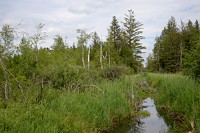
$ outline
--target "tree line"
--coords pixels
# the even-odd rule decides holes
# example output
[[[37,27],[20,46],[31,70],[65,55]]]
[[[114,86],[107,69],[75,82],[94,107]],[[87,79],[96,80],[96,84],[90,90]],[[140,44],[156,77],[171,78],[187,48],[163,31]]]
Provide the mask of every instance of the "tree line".
[[[177,23],[174,17],[171,17],[167,24],[162,31],[160,36],[156,37],[154,46],[153,51],[153,53],[148,56],[147,61],[147,70],[153,72],[159,72],[170,73],[181,72],[181,70],[184,74],[189,75],[192,77],[199,78],[200,76],[200,44],[200,29],[198,20],[197,19],[194,23],[190,20],[186,23],[185,23],[181,21],[181,25],[177,25]]]
[[[44,44],[47,34],[44,30],[44,24],[37,25],[33,35],[28,35],[27,33],[23,32],[17,27],[13,27],[10,25],[3,25],[0,31],[0,75],[1,93],[4,98],[8,100],[15,88],[19,88],[20,92],[15,92],[15,94],[19,93],[23,93],[23,89],[34,85],[41,86],[42,89],[45,85],[49,84],[56,88],[67,87],[74,87],[74,83],[79,81],[81,74],[84,78],[83,72],[87,71],[91,72],[106,69],[115,66],[122,66],[128,68],[133,72],[139,72],[142,68],[142,62],[143,60],[141,56],[142,51],[145,47],[140,42],[142,38],[142,24],[136,20],[133,10],[128,10],[127,15],[126,13],[121,26],[115,15],[113,16],[111,24],[108,30],[106,41],[102,41],[97,32],[88,33],[82,29],[77,29],[77,43],[69,46],[64,40],[62,36],[58,34],[53,38],[54,44],[49,48],[39,47],[40,44]],[[24,34],[19,44],[15,44],[15,39],[18,34]],[[115,72],[119,70],[117,68]]]

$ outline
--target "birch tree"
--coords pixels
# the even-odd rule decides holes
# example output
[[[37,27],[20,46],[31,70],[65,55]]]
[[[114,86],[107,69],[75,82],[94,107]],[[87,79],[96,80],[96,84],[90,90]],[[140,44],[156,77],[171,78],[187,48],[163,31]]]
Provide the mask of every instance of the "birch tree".
[[[34,35],[30,37],[33,47],[34,46],[36,54],[36,67],[38,64],[38,51],[39,53],[38,45],[44,43],[45,38],[47,37],[46,32],[45,33],[43,29],[45,25],[41,23],[36,26],[36,31]]]
[[[77,33],[80,35],[76,38],[78,39],[78,44],[82,49],[82,54],[81,52],[82,60],[82,64],[84,68],[86,67],[85,62],[85,58],[84,60],[85,55],[85,51],[86,45],[87,44],[89,39],[90,39],[91,35],[92,34],[88,34],[84,31],[86,30],[78,29],[77,28]],[[88,64],[90,62],[89,58],[88,60]],[[89,52],[88,56],[90,54]]]

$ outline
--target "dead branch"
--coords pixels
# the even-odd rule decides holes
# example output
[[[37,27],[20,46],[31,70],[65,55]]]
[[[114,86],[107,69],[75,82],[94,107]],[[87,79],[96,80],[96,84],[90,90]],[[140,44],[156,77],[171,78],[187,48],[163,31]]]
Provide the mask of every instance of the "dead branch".
[[[11,75],[16,82],[18,83],[18,87],[20,90],[23,96],[23,91],[21,85],[21,84],[11,72],[5,67],[3,62],[1,58],[0,59],[0,64],[3,69],[3,70],[5,73],[6,75],[7,73]]]

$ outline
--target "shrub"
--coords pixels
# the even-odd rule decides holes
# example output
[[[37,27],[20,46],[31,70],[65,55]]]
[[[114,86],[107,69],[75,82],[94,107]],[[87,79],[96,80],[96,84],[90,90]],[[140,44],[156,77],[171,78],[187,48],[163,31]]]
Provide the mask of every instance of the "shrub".
[[[80,85],[86,84],[90,84],[100,80],[97,79],[100,79],[98,71],[92,70],[88,71],[88,70],[83,68],[83,67],[74,66],[66,65],[58,65],[54,64],[47,67],[43,75],[45,75],[44,78],[44,80],[50,82],[52,86],[52,87],[60,89],[60,88],[64,88],[73,89]]]
[[[119,79],[121,75],[122,77],[123,73],[124,75],[127,70],[125,67],[119,66],[112,66],[114,67],[109,67],[103,69],[103,71],[102,69],[100,73],[101,77],[102,77],[106,79],[112,80]]]
[[[196,79],[200,79],[200,53],[199,55],[200,51],[200,42],[199,42],[196,47],[196,48],[191,51],[191,53],[187,54],[186,54],[184,62],[184,68],[183,70],[184,74],[188,75],[195,78]]]
[[[78,81],[83,73],[84,73],[84,70],[78,67],[75,67],[64,64],[60,65],[53,64],[55,65],[49,65],[46,69],[44,73],[44,79],[49,82],[50,81],[53,87],[54,87],[59,89],[64,87],[66,87],[64,88],[69,87],[73,84],[78,84]]]

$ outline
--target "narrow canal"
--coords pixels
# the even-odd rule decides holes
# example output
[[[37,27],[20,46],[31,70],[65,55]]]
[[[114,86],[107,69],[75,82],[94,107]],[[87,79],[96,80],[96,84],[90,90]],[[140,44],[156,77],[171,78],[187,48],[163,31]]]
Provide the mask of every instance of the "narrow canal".
[[[162,117],[160,116],[159,115],[156,109],[156,107],[153,99],[149,98],[146,98],[143,102],[141,106],[142,106],[142,110],[140,111],[147,111],[151,114],[150,115],[149,117],[140,117],[136,120],[131,121],[124,123],[118,127],[112,130],[111,133],[166,133],[168,131],[168,127],[165,123]]]

